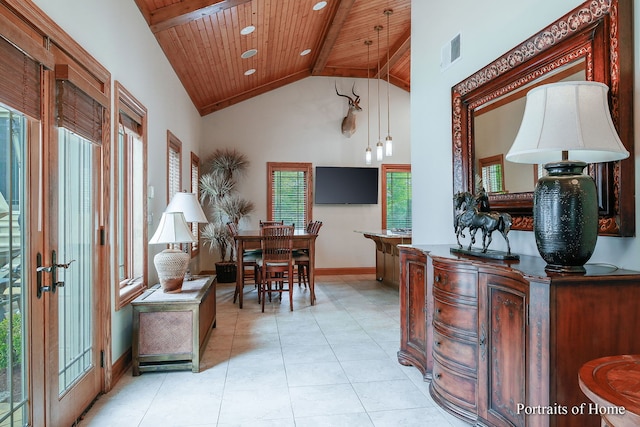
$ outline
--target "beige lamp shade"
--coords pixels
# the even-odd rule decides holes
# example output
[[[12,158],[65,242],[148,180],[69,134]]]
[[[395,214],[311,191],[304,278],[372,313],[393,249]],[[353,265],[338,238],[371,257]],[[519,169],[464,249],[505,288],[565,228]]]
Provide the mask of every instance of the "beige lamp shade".
[[[569,159],[590,163],[605,162],[623,159],[629,156],[616,131],[610,114],[607,97],[608,88],[604,83],[584,81],[572,81],[555,83],[540,86],[529,91],[527,95],[525,110],[522,122],[514,142],[506,156],[507,161],[518,163],[540,164],[562,160],[562,152],[567,150]]]
[[[208,221],[204,213],[195,193],[181,192],[177,192],[173,197],[166,209],[165,212],[183,212],[186,222],[207,223]]]
[[[150,244],[163,244],[186,243],[191,243],[196,241],[193,236],[190,229],[185,220],[185,215],[181,212],[167,212],[163,213],[158,227],[155,233],[149,241]]]

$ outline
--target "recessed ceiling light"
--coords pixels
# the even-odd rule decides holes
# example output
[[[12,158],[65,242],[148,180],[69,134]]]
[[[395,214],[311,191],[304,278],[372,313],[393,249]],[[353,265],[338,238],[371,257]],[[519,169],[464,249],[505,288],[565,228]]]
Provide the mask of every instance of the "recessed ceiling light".
[[[300,51],[300,56],[304,56],[309,54],[311,51],[311,49],[306,49],[301,52]]]
[[[241,35],[247,35],[255,31],[255,26],[251,25],[248,26],[243,28],[240,32]]]
[[[246,59],[255,56],[257,53],[257,49],[249,49],[241,54],[241,58]]]
[[[327,4],[327,1],[320,1],[313,6],[313,10],[316,11],[323,9]]]
[[[246,76],[248,76],[254,74],[256,71],[256,69],[249,69],[244,72],[245,77]]]

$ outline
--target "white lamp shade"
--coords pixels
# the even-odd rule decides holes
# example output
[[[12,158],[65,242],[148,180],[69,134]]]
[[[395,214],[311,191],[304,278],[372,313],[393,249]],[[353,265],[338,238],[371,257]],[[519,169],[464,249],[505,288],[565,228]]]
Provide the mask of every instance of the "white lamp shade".
[[[149,242],[151,244],[191,243],[196,242],[182,212],[167,212],[163,213],[158,227],[155,233]]]
[[[554,83],[540,86],[529,91],[527,95],[525,110],[520,128],[513,144],[506,156],[507,161],[518,163],[542,164],[562,160],[562,152],[567,151],[571,160],[593,163],[620,160],[629,156],[616,131],[609,111],[607,96],[608,88],[604,83],[581,81]]]
[[[166,209],[165,212],[182,212],[187,222],[207,223],[208,221],[204,213],[195,193],[177,192],[173,197]]]

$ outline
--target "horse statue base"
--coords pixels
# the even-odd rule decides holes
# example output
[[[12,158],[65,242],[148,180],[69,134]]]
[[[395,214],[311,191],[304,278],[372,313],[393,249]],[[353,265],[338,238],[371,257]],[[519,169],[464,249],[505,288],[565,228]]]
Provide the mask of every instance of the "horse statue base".
[[[491,259],[500,260],[519,260],[520,258],[518,254],[509,253],[505,251],[501,251],[488,249],[483,252],[482,248],[477,248],[467,249],[455,247],[451,247],[450,252],[454,254],[459,254],[472,256]]]

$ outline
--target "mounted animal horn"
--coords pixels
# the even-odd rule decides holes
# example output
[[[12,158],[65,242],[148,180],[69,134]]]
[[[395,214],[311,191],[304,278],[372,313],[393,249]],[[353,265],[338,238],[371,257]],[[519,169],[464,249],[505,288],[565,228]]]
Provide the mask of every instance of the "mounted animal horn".
[[[363,109],[359,106],[360,96],[355,93],[355,82],[351,90],[355,98],[339,93],[336,83],[335,88],[337,95],[347,98],[349,102],[347,115],[343,118],[342,122],[341,127],[342,134],[349,138],[352,136],[356,129],[356,122],[355,113]]]

